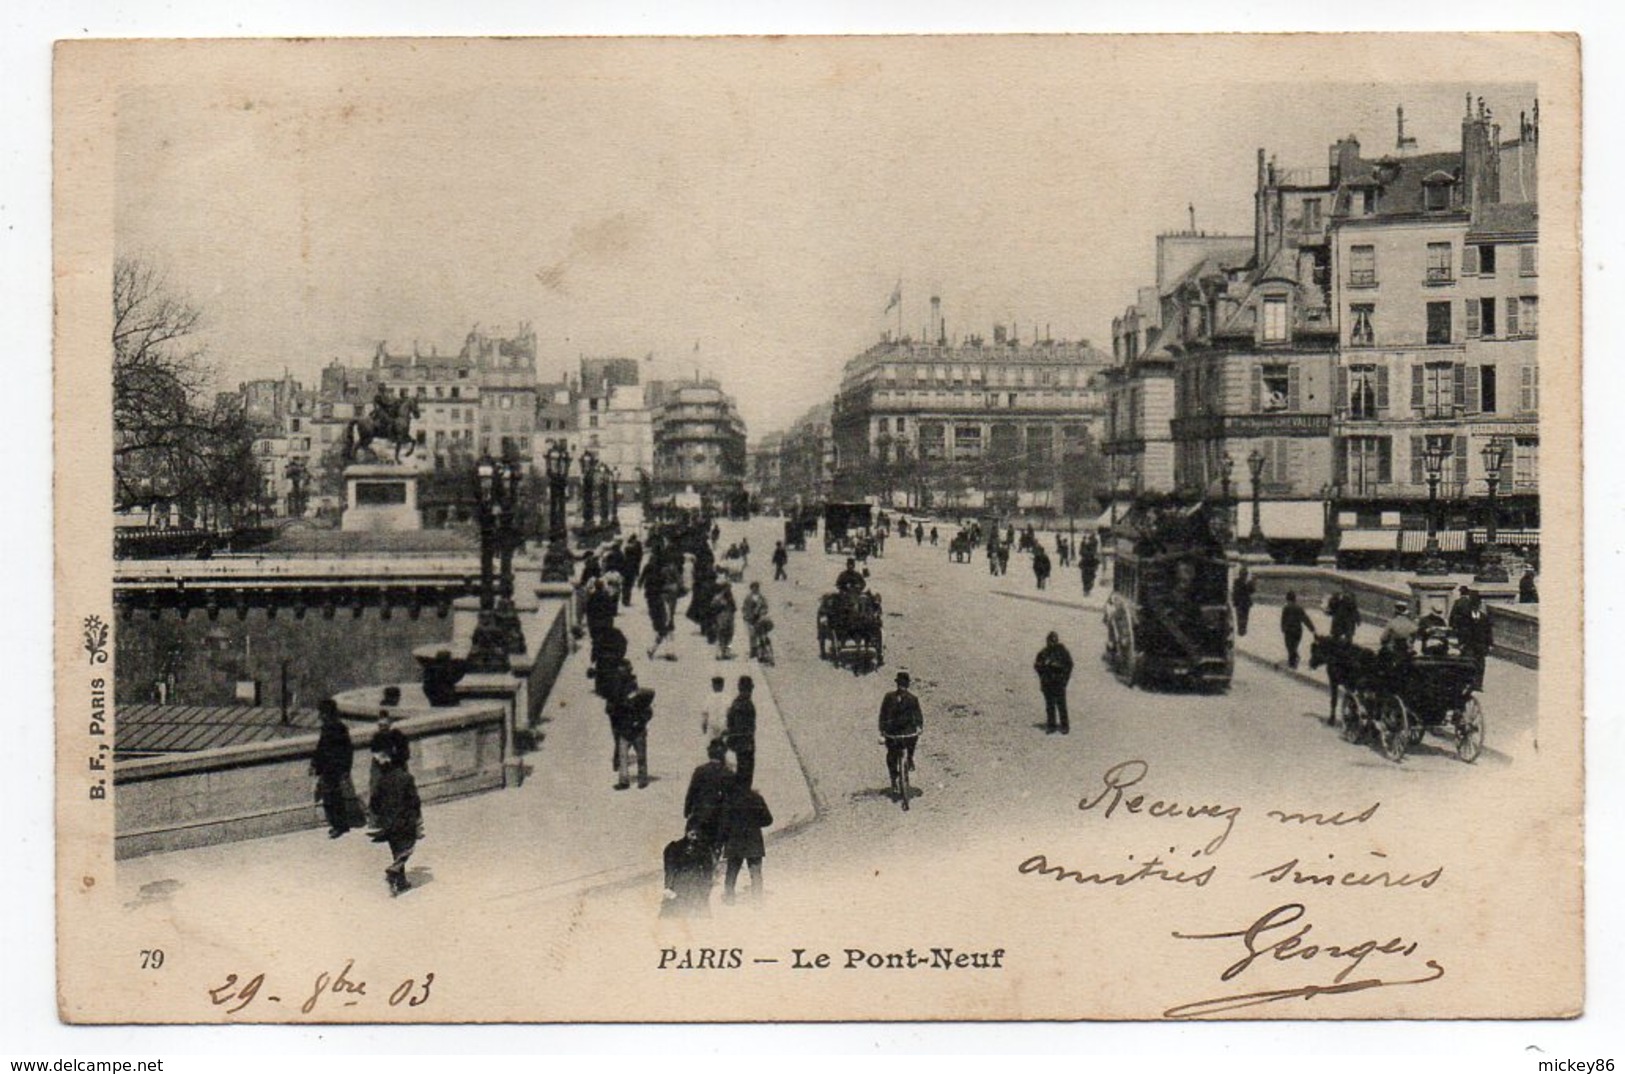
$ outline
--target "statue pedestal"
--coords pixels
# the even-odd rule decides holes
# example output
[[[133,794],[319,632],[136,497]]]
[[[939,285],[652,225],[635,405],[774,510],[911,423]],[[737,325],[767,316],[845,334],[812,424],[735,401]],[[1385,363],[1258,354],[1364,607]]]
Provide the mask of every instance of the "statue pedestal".
[[[341,530],[353,532],[404,532],[422,530],[422,519],[418,504],[418,472],[405,466],[382,464],[351,465],[345,469],[346,505],[341,518]]]

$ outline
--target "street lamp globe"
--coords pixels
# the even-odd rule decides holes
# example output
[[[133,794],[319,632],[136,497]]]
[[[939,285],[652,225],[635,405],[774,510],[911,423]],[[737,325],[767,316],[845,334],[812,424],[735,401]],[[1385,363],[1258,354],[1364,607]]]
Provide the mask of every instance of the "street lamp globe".
[[[484,454],[476,463],[476,477],[479,496],[482,504],[488,504],[492,501],[496,471],[496,463],[489,454]]]

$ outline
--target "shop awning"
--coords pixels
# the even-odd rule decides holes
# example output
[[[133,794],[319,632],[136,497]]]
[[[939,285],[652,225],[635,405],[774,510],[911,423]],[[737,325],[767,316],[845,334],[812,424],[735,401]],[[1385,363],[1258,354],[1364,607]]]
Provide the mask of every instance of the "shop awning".
[[[1344,529],[1339,534],[1338,545],[1339,551],[1394,551],[1398,546],[1399,530],[1389,529]]]
[[[1324,507],[1320,501],[1266,501],[1260,504],[1261,525],[1266,540],[1322,540],[1325,532]],[[1244,500],[1236,505],[1237,523],[1236,531],[1239,537],[1250,534],[1252,527],[1252,503]]]

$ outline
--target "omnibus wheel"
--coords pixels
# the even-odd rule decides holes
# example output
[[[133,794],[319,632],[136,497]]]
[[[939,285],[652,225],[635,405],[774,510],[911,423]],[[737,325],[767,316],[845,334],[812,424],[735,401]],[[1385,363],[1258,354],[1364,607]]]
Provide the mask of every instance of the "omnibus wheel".
[[[1482,751],[1485,733],[1485,721],[1481,703],[1476,696],[1470,696],[1465,703],[1459,717],[1457,745],[1458,755],[1462,761],[1469,763],[1476,761]]]

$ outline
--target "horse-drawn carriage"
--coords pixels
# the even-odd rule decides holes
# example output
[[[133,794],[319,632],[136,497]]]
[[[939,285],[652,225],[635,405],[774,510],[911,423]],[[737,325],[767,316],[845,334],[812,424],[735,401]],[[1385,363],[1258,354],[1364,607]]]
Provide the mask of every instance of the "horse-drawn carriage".
[[[1228,689],[1234,669],[1234,648],[1227,588],[1228,570],[1222,539],[1222,519],[1202,503],[1187,503],[1171,497],[1147,497],[1136,503],[1112,532],[1116,558],[1112,592],[1103,611],[1108,643],[1103,657],[1118,678],[1133,687],[1155,680],[1180,680],[1214,690]]]
[[[873,519],[873,509],[869,503],[828,503],[824,509],[824,549],[826,553],[835,552],[851,554],[856,552],[855,544],[860,537],[867,539],[870,535]]]
[[[1398,762],[1429,733],[1452,741],[1460,759],[1471,764],[1482,752],[1486,722],[1479,696],[1482,675],[1477,659],[1463,653],[1452,635],[1438,631],[1426,639],[1421,655],[1397,651],[1374,652],[1346,640],[1317,637],[1311,647],[1310,668],[1326,666],[1332,687],[1332,717],[1340,726],[1344,740],[1354,743],[1373,741],[1386,758]]]
[[[877,593],[861,592],[830,592],[820,599],[817,611],[817,635],[821,659],[828,659],[838,667],[846,660],[857,674],[865,666],[877,668],[884,664],[883,612],[881,599]]]
[[[962,530],[950,539],[948,547],[950,562],[965,563],[970,561],[976,550],[976,545],[972,534],[966,530]]]

